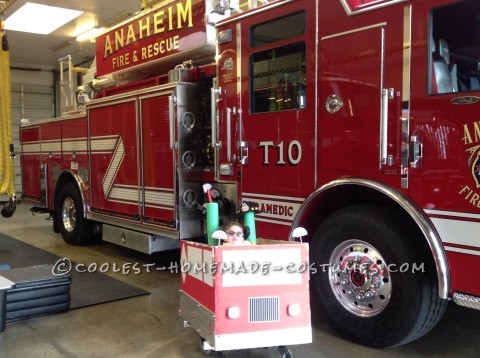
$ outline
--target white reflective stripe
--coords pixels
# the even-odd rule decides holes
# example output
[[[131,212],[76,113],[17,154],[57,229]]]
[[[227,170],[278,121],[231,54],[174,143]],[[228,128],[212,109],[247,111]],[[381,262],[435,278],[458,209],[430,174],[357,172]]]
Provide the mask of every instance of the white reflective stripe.
[[[261,212],[255,216],[258,219],[264,219],[265,222],[269,219],[274,220],[284,220],[290,222],[292,222],[301,205],[301,202],[292,202],[291,199],[283,199],[287,197],[270,197],[273,199],[263,199],[255,198],[254,196],[248,197],[244,193],[243,200],[246,201],[252,201],[259,204]],[[296,200],[304,200],[302,199],[296,198]]]
[[[122,139],[119,138],[112,158],[110,162],[107,170],[103,179],[103,186],[104,194],[106,198],[108,197],[114,181],[116,175],[125,155],[125,151]]]
[[[173,207],[175,202],[175,198],[173,193],[158,192],[149,190],[145,190],[145,204],[154,204],[167,206],[171,206]]]
[[[81,152],[87,152],[87,142],[86,138],[84,139],[71,139],[63,140],[62,143],[62,150],[72,152],[72,151]]]
[[[253,197],[264,198],[280,200],[293,201],[302,202],[306,199],[298,197],[281,196],[275,195],[271,195],[256,193],[249,193],[245,192],[241,194],[243,195],[241,196],[248,197]],[[245,197],[244,200],[246,200]]]
[[[138,202],[139,194],[139,189],[134,189],[120,188],[116,186],[113,186],[108,197],[109,199],[126,200],[137,202]]]
[[[471,250],[460,248],[446,246],[445,249],[447,251],[460,253],[473,255],[476,256],[480,256],[480,251]]]
[[[56,153],[61,153],[61,147],[62,149],[61,142],[59,141],[42,141],[41,144],[41,151],[45,153],[51,153],[49,152]]]
[[[96,137],[92,137],[90,141],[91,149],[92,152],[105,151],[110,152],[114,150],[116,146],[118,141],[121,136],[117,135],[118,136]]]
[[[430,217],[441,238],[444,243],[454,244],[480,248],[479,231],[480,233],[480,223],[468,221],[444,219],[445,218],[438,218]]]
[[[425,209],[423,210],[429,215],[435,215],[448,216],[462,218],[471,218],[480,219],[480,214],[476,214],[464,212],[456,212],[439,210]]]
[[[223,350],[244,349],[255,347],[284,346],[298,344],[306,344],[312,342],[312,329],[310,324],[300,327],[290,327],[287,329],[275,329],[263,331],[256,329],[255,324],[251,324],[252,328],[250,332],[226,334],[219,334],[215,335],[215,342],[212,344],[216,350],[221,351]],[[310,309],[308,308],[300,307],[306,311]]]
[[[23,153],[34,154],[40,154],[41,152],[41,146],[39,142],[34,142],[36,143],[29,143],[23,144],[22,149]]]
[[[271,220],[262,218],[262,217],[257,216],[260,214],[257,214],[255,218],[256,221],[261,222],[265,222],[270,223],[287,226],[291,226],[293,221],[293,219],[291,219],[288,221]]]
[[[77,138],[69,138],[62,140],[49,140],[30,142],[25,142],[22,144],[24,153],[45,153],[54,152],[59,153],[63,151],[69,151],[86,152],[88,149],[88,143],[87,138],[83,137]],[[91,137],[91,150],[96,152],[101,151],[109,153],[114,150],[120,136],[99,137]]]

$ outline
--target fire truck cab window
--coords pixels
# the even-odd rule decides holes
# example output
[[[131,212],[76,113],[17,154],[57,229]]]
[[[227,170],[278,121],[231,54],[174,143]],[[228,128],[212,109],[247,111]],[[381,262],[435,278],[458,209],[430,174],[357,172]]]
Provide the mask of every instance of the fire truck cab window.
[[[306,29],[306,12],[300,12],[295,14],[290,15],[264,23],[252,27],[250,33],[250,46],[255,47],[271,43],[296,37],[305,33]]]
[[[476,91],[480,91],[480,37],[477,32],[480,27],[480,19],[477,15],[480,11],[480,0],[468,0],[434,9],[431,13],[431,34],[429,42],[431,70],[429,72],[429,94],[435,94]]]
[[[251,68],[250,73],[251,85],[251,113],[257,113],[299,109],[305,108],[306,89],[305,56],[305,43],[303,42],[270,49],[253,54],[251,58]]]

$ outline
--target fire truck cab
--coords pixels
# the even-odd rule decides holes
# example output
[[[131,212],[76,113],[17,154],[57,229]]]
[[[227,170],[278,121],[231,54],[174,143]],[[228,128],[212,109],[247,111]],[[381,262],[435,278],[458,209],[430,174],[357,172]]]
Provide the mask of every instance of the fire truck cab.
[[[480,182],[480,39],[475,32],[479,25],[480,3],[476,0],[296,0],[250,1],[251,8],[218,8],[219,2],[203,0],[175,0],[147,10],[97,38],[96,68],[84,78],[81,108],[59,117],[21,126],[24,197],[35,200],[54,217],[54,227],[69,244],[84,244],[99,238],[149,253],[179,246],[179,240],[205,237],[203,184],[211,182],[213,198],[221,208],[220,219],[225,223],[234,218],[236,206],[243,201],[257,202],[261,212],[256,217],[258,237],[290,241],[293,228],[303,225],[309,232],[311,275],[315,293],[312,304],[323,308],[326,318],[348,339],[374,347],[388,347],[405,344],[424,335],[440,320],[448,301],[479,309],[480,291],[475,267],[479,262]]]

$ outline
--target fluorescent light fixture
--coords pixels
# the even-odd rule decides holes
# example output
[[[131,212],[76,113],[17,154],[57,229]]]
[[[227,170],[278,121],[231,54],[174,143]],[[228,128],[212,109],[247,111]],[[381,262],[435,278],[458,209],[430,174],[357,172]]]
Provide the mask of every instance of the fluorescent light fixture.
[[[27,3],[5,20],[5,28],[8,30],[18,31],[41,34],[47,35],[65,24],[81,15],[84,11],[80,11],[57,7],[43,5],[27,2]]]
[[[81,42],[94,39],[105,31],[105,29],[103,28],[97,28],[95,27],[77,36],[76,39],[79,42]]]
[[[76,26],[75,31],[72,33],[72,37],[76,37],[92,29],[96,26],[96,21],[92,21],[94,20],[77,25],[79,26]]]

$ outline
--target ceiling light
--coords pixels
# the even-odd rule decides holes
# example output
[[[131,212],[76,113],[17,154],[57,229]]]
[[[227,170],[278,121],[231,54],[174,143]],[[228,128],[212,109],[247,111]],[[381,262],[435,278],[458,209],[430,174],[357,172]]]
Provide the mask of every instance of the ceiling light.
[[[70,21],[81,15],[84,12],[63,8],[43,5],[27,2],[27,3],[5,20],[5,28],[8,30],[18,31],[41,34],[47,35]]]
[[[92,29],[96,26],[96,21],[92,20],[87,22],[79,24],[72,33],[71,37],[76,37]]]
[[[94,39],[106,30],[102,28],[97,28],[95,27],[77,36],[76,39],[79,42],[81,42]]]

